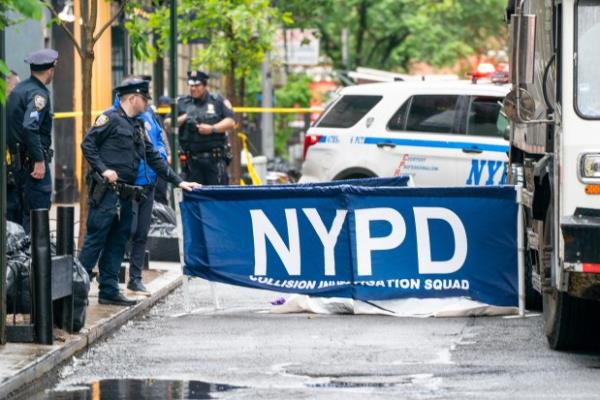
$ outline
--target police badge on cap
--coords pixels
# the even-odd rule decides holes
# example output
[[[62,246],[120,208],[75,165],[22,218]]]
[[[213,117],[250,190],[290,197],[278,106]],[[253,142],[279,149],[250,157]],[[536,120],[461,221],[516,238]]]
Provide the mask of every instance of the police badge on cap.
[[[33,71],[44,71],[49,69],[55,67],[57,59],[59,55],[57,51],[52,49],[41,49],[30,54],[25,58],[24,62],[30,65],[30,69]]]
[[[191,85],[197,85],[202,84],[206,85],[208,78],[209,80],[209,75],[202,71],[189,71],[187,72],[188,78],[188,84]]]
[[[116,95],[120,97],[127,94],[141,94],[149,100],[151,100],[151,97],[149,93],[149,82],[141,80],[131,80],[126,83],[116,88],[115,87],[115,91]]]

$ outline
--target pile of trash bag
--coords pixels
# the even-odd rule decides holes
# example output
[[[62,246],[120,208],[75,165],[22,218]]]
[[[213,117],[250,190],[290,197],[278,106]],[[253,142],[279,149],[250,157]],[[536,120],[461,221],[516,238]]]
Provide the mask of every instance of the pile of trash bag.
[[[25,233],[23,227],[7,220],[7,313],[12,314],[27,314],[31,313],[32,296],[31,291],[32,284],[30,280],[31,250],[31,240]],[[88,296],[90,285],[89,276],[78,259],[74,257],[73,272],[73,328],[76,333],[85,325],[87,307],[89,303]],[[56,244],[51,241],[51,255],[56,256]]]
[[[173,209],[161,203],[154,201],[151,219],[151,224],[148,236],[159,237],[177,237],[176,226],[176,215]]]
[[[6,225],[7,231],[7,252],[6,256],[7,260],[7,312],[11,314],[29,314],[31,310],[30,259],[31,261],[30,245],[30,240],[24,231],[23,227],[13,222],[7,221]]]

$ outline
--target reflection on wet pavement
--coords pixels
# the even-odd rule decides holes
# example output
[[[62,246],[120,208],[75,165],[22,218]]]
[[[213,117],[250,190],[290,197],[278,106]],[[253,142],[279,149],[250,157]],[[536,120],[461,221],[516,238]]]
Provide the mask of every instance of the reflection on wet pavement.
[[[106,379],[86,384],[78,385],[46,392],[43,398],[47,400],[109,400],[132,399],[140,400],[177,399],[210,399],[214,398],[211,394],[233,390],[239,388],[234,386],[196,381],[157,380],[151,379]]]

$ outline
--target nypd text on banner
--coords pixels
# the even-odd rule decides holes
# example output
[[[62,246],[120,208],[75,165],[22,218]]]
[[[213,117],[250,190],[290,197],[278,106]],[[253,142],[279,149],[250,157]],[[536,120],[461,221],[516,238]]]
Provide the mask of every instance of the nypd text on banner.
[[[376,300],[413,297],[422,298],[463,296],[492,305],[517,306],[517,264],[516,221],[517,209],[515,187],[414,188],[397,186],[407,183],[402,177],[376,180],[376,187],[362,180],[338,183],[256,187],[209,187],[186,194],[181,205],[184,232],[185,274],[226,283],[285,292],[303,293],[315,296],[346,297],[362,300]]]

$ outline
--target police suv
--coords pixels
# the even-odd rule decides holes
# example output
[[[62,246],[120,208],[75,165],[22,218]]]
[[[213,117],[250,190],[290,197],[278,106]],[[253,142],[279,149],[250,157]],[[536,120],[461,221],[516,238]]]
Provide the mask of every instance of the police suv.
[[[508,145],[507,131],[508,121],[500,110],[502,101],[509,90],[508,86],[488,84],[474,84],[468,81],[437,82],[405,81],[361,85],[344,88],[308,131],[305,138],[302,182],[317,182],[355,178],[411,175],[415,186],[443,186],[492,185],[505,183]]]

